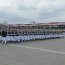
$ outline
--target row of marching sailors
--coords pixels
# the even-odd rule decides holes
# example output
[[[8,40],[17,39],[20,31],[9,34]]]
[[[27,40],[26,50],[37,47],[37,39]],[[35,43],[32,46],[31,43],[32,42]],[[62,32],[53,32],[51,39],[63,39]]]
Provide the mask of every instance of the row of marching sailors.
[[[21,42],[26,41],[39,40],[51,39],[56,38],[61,38],[65,36],[62,34],[48,34],[46,35],[40,34],[38,35],[21,35],[15,36],[17,35],[12,36],[14,35],[6,36],[7,37],[0,36],[0,40],[2,43],[13,42]]]

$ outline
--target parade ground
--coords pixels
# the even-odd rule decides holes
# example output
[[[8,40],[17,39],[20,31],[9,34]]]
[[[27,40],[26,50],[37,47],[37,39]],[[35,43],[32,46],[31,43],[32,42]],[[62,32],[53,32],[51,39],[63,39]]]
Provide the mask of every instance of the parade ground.
[[[61,38],[59,39],[55,39],[43,40],[31,41],[27,42],[15,43],[4,44],[0,43],[0,65],[65,65],[65,38]]]

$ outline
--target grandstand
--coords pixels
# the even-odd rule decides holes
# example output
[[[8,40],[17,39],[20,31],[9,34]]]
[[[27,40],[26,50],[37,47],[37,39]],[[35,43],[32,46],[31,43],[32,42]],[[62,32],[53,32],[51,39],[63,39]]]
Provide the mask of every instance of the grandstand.
[[[14,24],[16,25],[10,24],[6,25],[2,24],[0,24],[0,32],[4,30],[7,30],[7,33],[10,34],[14,34],[18,35],[22,34],[20,35],[27,34],[44,34],[57,33],[61,33],[65,32],[65,23],[63,22],[64,23],[60,22],[55,22],[51,23],[38,23],[34,25],[32,24]]]

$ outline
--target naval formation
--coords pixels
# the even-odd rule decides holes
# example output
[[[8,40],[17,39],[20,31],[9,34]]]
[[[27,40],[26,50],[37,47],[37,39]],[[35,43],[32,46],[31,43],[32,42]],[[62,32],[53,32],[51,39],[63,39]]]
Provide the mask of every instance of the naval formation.
[[[8,43],[13,43],[11,42],[16,43],[17,42],[18,43],[28,41],[42,40],[53,39],[60,38],[64,38],[65,32],[65,23],[64,25],[60,24],[59,26],[59,22],[57,25],[57,23],[55,24],[50,25],[52,24],[48,25],[50,24],[40,24],[32,25],[34,24],[29,24],[21,25],[23,24],[17,25],[2,25],[1,23],[0,28],[0,42],[5,43],[5,44]]]
[[[8,36],[7,31],[2,31],[1,35],[0,36],[0,42],[5,43],[3,44],[10,43],[19,43],[27,41],[29,41],[42,40],[53,39],[60,38],[64,38],[64,34],[63,33],[59,34],[54,33],[56,34],[36,34],[24,35],[12,35],[14,34],[9,35]]]

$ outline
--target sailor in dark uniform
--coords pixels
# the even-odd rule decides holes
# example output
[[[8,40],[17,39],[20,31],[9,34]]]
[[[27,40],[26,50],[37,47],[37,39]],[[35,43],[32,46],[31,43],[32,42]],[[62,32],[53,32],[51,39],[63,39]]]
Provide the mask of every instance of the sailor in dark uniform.
[[[2,31],[2,33],[1,33],[3,40],[2,38],[2,43],[6,44],[6,41],[7,31]]]

